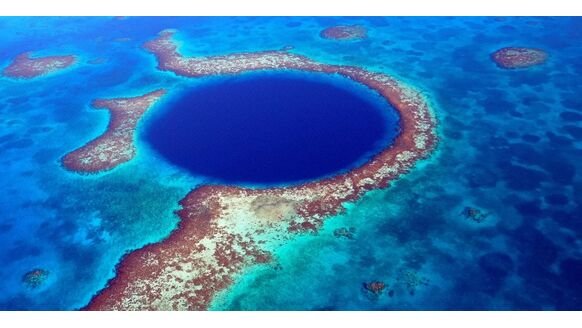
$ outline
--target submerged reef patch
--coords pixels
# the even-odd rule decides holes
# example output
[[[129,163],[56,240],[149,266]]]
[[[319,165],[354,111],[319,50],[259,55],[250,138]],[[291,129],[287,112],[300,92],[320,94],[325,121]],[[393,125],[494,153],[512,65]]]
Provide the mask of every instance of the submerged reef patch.
[[[377,297],[381,295],[384,290],[387,286],[386,285],[383,281],[373,281],[371,282],[364,282],[362,286],[367,295],[374,297]]]
[[[340,25],[326,28],[320,32],[320,37],[325,39],[345,41],[361,40],[367,38],[367,31],[365,27],[357,25],[342,26]]]
[[[488,215],[488,214],[477,208],[467,206],[463,209],[461,213],[464,218],[472,221],[477,223],[481,223],[485,221],[487,219]]]
[[[22,278],[22,281],[28,288],[35,289],[41,286],[47,279],[49,275],[49,271],[42,269],[37,268],[30,271],[24,274]]]
[[[530,48],[508,47],[496,51],[491,56],[493,60],[499,67],[507,69],[524,68],[542,64],[547,60],[548,54],[544,51],[540,49]]]
[[[406,289],[410,295],[414,295],[419,287],[428,286],[429,282],[429,279],[422,276],[417,272],[413,270],[401,270],[396,281],[401,283]]]
[[[435,147],[437,140],[435,129],[436,121],[422,94],[400,83],[386,74],[371,72],[358,67],[322,64],[303,56],[283,51],[269,51],[242,53],[219,56],[187,58],[178,53],[170,31],[164,31],[157,38],[145,44],[145,48],[157,57],[159,69],[187,77],[196,77],[239,73],[261,70],[297,70],[341,75],[366,86],[386,99],[399,112],[401,132],[392,144],[363,165],[343,174],[295,186],[254,189],[234,186],[204,185],[194,189],[180,201],[181,208],[177,213],[180,219],[178,228],[166,239],[127,254],[117,266],[117,275],[90,301],[85,310],[206,310],[249,266],[274,262],[270,250],[299,233],[318,231],[325,218],[343,211],[342,203],[355,200],[371,189],[387,187],[391,181],[410,170],[417,161],[428,156]],[[128,130],[136,128],[134,123]]]
[[[344,227],[340,227],[342,228],[335,229],[333,232],[333,235],[337,238],[343,238],[352,240],[356,237],[354,237],[356,229],[353,227],[348,228]]]
[[[42,57],[32,58],[30,51],[17,56],[10,65],[3,70],[2,74],[6,77],[22,79],[30,79],[41,76],[64,69],[73,65],[76,61],[76,57],[72,55]]]

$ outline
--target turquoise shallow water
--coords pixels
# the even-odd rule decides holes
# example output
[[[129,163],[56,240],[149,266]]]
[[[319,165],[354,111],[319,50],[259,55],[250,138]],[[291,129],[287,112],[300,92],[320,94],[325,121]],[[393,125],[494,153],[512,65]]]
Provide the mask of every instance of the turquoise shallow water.
[[[175,226],[177,201],[206,178],[189,174],[165,162],[138,137],[138,157],[113,171],[93,176],[81,176],[63,170],[58,159],[101,133],[108,123],[107,113],[89,108],[92,98],[136,95],[162,87],[179,90],[201,83],[155,70],[155,59],[140,48],[142,43],[164,28],[177,28],[184,55],[206,55],[294,47],[293,51],[326,63],[355,65],[390,74],[423,91],[431,102],[439,121],[440,142],[437,153],[387,189],[370,192],[340,215],[328,219],[318,235],[302,235],[275,252],[276,264],[252,268],[214,302],[214,309],[582,309],[581,203],[582,73],[580,18],[527,17],[498,19],[486,17],[461,18],[306,18],[124,18],[0,18],[0,67],[4,68],[15,54],[36,49],[39,55],[73,53],[81,57],[78,66],[38,80],[20,81],[0,78],[0,245],[0,309],[75,309],[83,306],[113,275],[115,265],[125,252],[164,238]],[[504,46],[541,47],[551,55],[547,64],[526,70],[504,71],[491,62],[488,54]],[[337,24],[361,24],[369,30],[367,40],[340,43],[319,38],[320,29]],[[37,267],[50,271],[47,281],[35,290],[22,283],[22,275]],[[380,296],[374,296],[362,289],[362,283],[381,280],[388,286]],[[462,213],[468,205],[489,214],[482,223],[467,219]],[[335,229],[355,227],[352,239],[334,237]],[[88,64],[92,59],[105,58],[103,65]],[[167,103],[163,101],[152,110],[161,110]]]

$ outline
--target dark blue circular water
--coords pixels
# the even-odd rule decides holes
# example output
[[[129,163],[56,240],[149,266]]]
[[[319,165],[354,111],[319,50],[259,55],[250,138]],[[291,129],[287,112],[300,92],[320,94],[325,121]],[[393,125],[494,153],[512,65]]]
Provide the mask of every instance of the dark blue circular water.
[[[150,120],[146,125],[144,135],[146,141],[160,154],[172,163],[187,170],[196,175],[202,175],[224,183],[283,184],[315,179],[339,173],[362,164],[381,149],[392,142],[398,131],[398,116],[393,108],[377,94],[365,87],[343,78],[311,73],[270,73],[249,74],[237,77],[221,78],[190,89],[179,96],[164,110]]]

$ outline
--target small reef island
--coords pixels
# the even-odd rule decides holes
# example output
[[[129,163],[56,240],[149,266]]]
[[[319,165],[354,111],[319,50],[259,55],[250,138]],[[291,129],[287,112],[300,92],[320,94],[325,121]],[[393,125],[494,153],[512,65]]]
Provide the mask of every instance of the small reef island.
[[[125,256],[117,267],[116,276],[90,301],[85,310],[207,309],[217,294],[231,285],[244,269],[256,264],[268,263],[273,260],[269,249],[300,233],[316,232],[327,217],[343,210],[342,203],[356,200],[367,191],[388,186],[391,181],[411,169],[418,160],[427,157],[436,146],[435,118],[422,94],[402,84],[386,74],[371,72],[359,67],[323,64],[285,50],[239,53],[220,56],[186,58],[180,54],[172,38],[176,31],[163,31],[157,38],[144,44],[145,49],[156,56],[159,69],[191,78],[219,75],[233,75],[252,71],[291,70],[339,75],[359,83],[376,92],[395,108],[399,116],[400,133],[390,145],[366,163],[346,173],[294,186],[254,189],[235,186],[203,185],[194,189],[180,201],[181,208],[177,213],[180,218],[179,227],[166,239],[134,251]],[[64,167],[79,173],[94,173],[110,170],[135,156],[134,131],[140,118],[156,101],[164,96],[167,90],[158,90],[138,97],[96,101],[93,107],[109,109],[112,115],[107,131],[101,136],[62,158]]]

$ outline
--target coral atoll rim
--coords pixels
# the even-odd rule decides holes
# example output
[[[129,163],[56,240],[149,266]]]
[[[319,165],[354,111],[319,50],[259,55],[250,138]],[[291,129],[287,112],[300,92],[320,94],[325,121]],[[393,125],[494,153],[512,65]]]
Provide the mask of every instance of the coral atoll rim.
[[[90,310],[205,309],[251,265],[272,262],[273,258],[268,249],[282,243],[297,233],[316,233],[326,217],[342,211],[342,203],[355,200],[368,190],[387,187],[391,181],[411,169],[417,161],[428,156],[434,148],[437,141],[435,130],[436,121],[422,94],[398,82],[387,74],[370,72],[358,67],[322,64],[300,55],[282,51],[271,51],[242,53],[220,56],[187,58],[179,54],[172,39],[173,31],[164,31],[154,40],[148,42],[143,46],[157,58],[159,69],[187,77],[197,77],[221,74],[236,74],[250,71],[288,69],[341,75],[360,83],[377,92],[393,105],[400,116],[401,133],[392,144],[365,164],[341,175],[292,187],[253,189],[240,187],[204,185],[193,190],[179,203],[182,207],[177,213],[180,218],[179,226],[167,239],[141,248],[125,256],[117,267],[117,275],[94,297],[86,308]],[[111,142],[115,141],[114,132],[108,132]],[[131,134],[134,124],[123,130]],[[111,148],[126,151],[127,147]],[[125,134],[123,144],[130,139]],[[138,121],[137,115],[131,122]],[[110,162],[116,165],[122,162]]]
[[[134,135],[135,129],[139,120],[146,111],[159,99],[167,92],[163,88],[141,96],[129,98],[103,99],[93,101],[93,107],[97,109],[106,109],[110,112],[111,116],[109,124],[105,133],[80,148],[69,153],[63,158],[62,163],[66,169],[80,173],[95,173],[112,169],[121,164],[130,160],[135,156]]]

